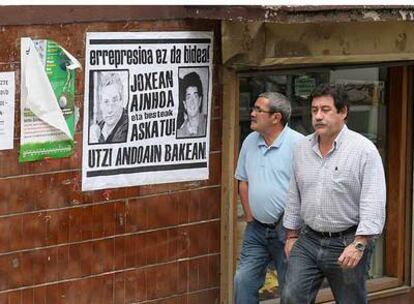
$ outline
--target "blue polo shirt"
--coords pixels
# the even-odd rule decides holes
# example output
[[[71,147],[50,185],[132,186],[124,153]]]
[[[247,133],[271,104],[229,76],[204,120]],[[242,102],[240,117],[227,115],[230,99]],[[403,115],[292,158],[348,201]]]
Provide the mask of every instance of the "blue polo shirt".
[[[259,221],[265,223],[275,223],[283,212],[285,207],[289,182],[293,171],[292,167],[293,151],[296,145],[305,136],[286,126],[272,144],[268,147],[263,137],[257,132],[253,132],[246,137],[241,149],[235,174],[235,178],[239,180],[248,182],[248,198],[253,217]]]

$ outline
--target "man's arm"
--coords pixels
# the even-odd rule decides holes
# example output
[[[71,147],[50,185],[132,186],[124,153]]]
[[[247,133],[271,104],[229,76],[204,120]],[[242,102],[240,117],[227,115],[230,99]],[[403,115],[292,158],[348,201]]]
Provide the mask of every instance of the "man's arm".
[[[246,222],[250,222],[254,219],[253,218],[249,204],[248,199],[248,182],[246,181],[239,181],[239,187],[238,185],[239,191],[239,195],[243,209],[244,213],[244,218]]]
[[[373,148],[364,155],[364,160],[361,172],[361,186],[360,205],[359,209],[360,219],[354,242],[345,248],[338,261],[342,268],[354,268],[359,262],[363,255],[363,251],[357,249],[354,244],[361,243],[367,246],[370,236],[381,234],[385,221],[385,213],[386,191],[385,176],[381,158],[376,148]]]
[[[247,143],[251,137],[252,134],[250,134],[243,143],[239,156],[236,170],[235,177],[238,181],[238,190],[241,203],[244,213],[244,218],[246,222],[251,222],[253,219],[252,213],[249,205],[248,194],[248,179],[249,179],[246,167],[247,158],[248,150],[248,144]]]
[[[287,229],[287,232],[285,245],[284,249],[286,257],[289,257],[292,249],[294,245],[298,238],[299,234],[299,230],[293,230]]]
[[[283,220],[284,226],[287,230],[286,241],[284,250],[287,257],[289,256],[294,244],[299,236],[299,232],[302,222],[300,215],[300,196],[295,175],[295,171],[293,171],[289,186],[288,197]]]

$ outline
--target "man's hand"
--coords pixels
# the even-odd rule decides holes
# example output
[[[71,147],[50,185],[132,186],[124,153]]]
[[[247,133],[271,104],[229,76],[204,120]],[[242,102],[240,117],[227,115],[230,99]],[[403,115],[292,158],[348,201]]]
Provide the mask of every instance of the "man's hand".
[[[294,237],[286,239],[285,247],[284,248],[285,254],[287,258],[289,257],[292,249],[297,240],[297,237]]]
[[[239,194],[244,213],[244,219],[246,223],[252,222],[253,220],[252,212],[251,212],[248,200],[248,182],[246,181],[239,181],[239,186],[238,184],[239,190]]]
[[[287,229],[286,236],[286,240],[284,249],[286,257],[288,258],[290,255],[292,249],[299,236],[299,230],[297,230]]]
[[[342,268],[347,269],[351,269],[358,265],[359,262],[363,255],[363,252],[362,252],[355,248],[353,244],[349,244],[344,250],[341,255],[338,259],[338,263],[341,267]]]
[[[338,259],[338,264],[344,269],[351,269],[357,266],[359,262],[362,257],[364,252],[357,249],[353,243],[346,247]],[[358,241],[363,243],[366,245],[369,239],[365,236],[356,236],[354,241]]]
[[[248,223],[253,221],[254,220],[251,214],[250,213],[248,214],[245,213],[244,218],[245,222]]]

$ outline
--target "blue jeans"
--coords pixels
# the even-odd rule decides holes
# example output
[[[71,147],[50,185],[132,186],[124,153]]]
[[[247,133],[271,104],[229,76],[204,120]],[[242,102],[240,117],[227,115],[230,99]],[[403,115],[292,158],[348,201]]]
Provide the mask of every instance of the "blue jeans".
[[[372,242],[370,241],[360,261],[356,267],[352,269],[343,269],[339,266],[337,260],[347,245],[352,243],[354,239],[354,233],[349,234],[337,237],[322,237],[305,227],[294,245],[288,260],[288,266],[285,287],[283,291],[281,304],[301,304],[314,303],[316,296],[324,277],[326,277],[331,288],[337,304],[360,304],[367,303],[367,296],[366,281],[368,276],[369,264],[373,246]]]
[[[265,279],[266,271],[268,264],[273,261],[278,274],[279,290],[283,288],[286,269],[286,258],[284,252],[285,235],[286,231],[282,224],[282,220],[280,220],[275,229],[265,228],[255,221],[249,222],[245,229],[243,245],[241,250],[239,264],[234,280],[235,304],[252,304],[259,303],[259,290],[263,285]]]

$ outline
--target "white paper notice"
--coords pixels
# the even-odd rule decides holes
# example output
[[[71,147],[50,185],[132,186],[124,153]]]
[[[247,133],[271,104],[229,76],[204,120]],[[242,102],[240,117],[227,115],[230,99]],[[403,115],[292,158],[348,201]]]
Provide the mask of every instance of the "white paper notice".
[[[15,72],[2,72],[0,75],[0,150],[13,149],[14,122],[15,95]]]
[[[131,186],[201,180],[209,179],[210,132],[213,62],[213,32],[188,32],[108,32],[87,33],[85,65],[85,78],[83,144],[82,187],[83,191]]]

